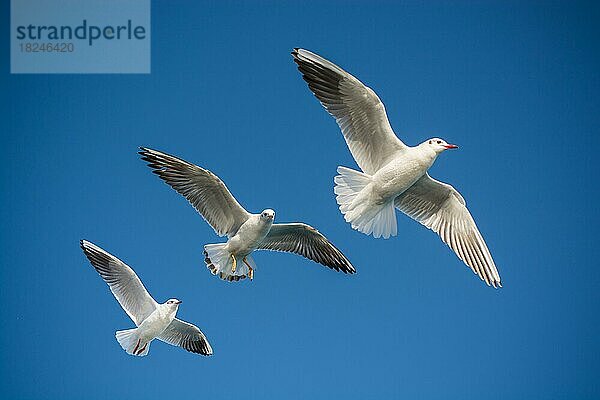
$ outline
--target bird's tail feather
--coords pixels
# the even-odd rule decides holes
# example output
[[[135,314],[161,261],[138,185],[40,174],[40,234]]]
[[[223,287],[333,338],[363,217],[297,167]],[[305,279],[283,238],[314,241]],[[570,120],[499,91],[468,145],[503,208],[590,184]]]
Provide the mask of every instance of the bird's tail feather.
[[[247,277],[249,273],[248,267],[243,261],[243,257],[235,257],[236,261],[236,268],[235,272],[232,271],[233,267],[233,258],[231,253],[226,248],[225,242],[220,244],[208,244],[204,246],[204,253],[206,265],[213,275],[218,275],[221,279],[229,281],[238,281]],[[254,269],[256,265],[251,255],[245,257],[246,262]]]
[[[368,193],[364,193],[365,188],[372,182],[372,177],[362,172],[339,166],[337,170],[338,174],[334,179],[335,185],[334,191],[339,208],[343,215],[346,221],[350,223],[353,228],[368,235],[372,234],[375,238],[384,237],[386,239],[397,234],[397,226],[393,200],[382,205],[372,204],[369,201]]]
[[[148,354],[151,341],[143,341],[140,337],[138,327],[133,329],[123,330],[115,332],[115,337],[121,346],[128,354],[138,356],[144,356]]]

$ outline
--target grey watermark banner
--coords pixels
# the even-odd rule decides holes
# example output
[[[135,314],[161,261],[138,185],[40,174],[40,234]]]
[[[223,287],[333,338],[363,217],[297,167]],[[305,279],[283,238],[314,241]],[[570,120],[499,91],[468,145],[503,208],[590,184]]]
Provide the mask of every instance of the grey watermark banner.
[[[151,11],[150,0],[11,0],[11,73],[150,73],[151,43],[150,15]]]

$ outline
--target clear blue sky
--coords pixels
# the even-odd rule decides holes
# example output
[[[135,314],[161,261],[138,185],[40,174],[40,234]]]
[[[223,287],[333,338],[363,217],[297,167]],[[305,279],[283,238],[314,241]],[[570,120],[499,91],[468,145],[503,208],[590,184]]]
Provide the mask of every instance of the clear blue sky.
[[[330,2],[306,5],[175,2],[153,2],[151,75],[9,75],[8,1],[2,3],[0,98],[3,167],[0,171],[0,313],[0,392],[8,398],[67,399],[198,397],[210,399],[259,398],[359,398],[496,399],[519,398],[588,399],[600,397],[599,263],[598,160],[600,113],[599,6],[591,3],[459,2],[410,2],[402,5]],[[332,188],[336,165],[356,166],[335,123],[308,91],[288,53],[297,46],[313,50],[341,65],[375,90],[386,104],[392,127],[411,146],[436,135],[462,147],[439,158],[430,174],[453,184],[464,196],[497,262],[505,288],[496,291],[481,283],[434,234],[400,214],[397,238],[375,240],[350,229],[337,209]],[[230,285],[210,275],[203,262],[202,245],[220,240],[184,199],[151,174],[135,152],[141,144],[174,154],[215,171],[248,210],[276,209],[278,221],[304,221],[317,227],[345,252],[359,272],[353,276],[342,275],[296,256],[263,252],[256,254],[256,281]],[[157,342],[146,359],[128,356],[114,339],[114,331],[133,326],[77,246],[80,238],[91,240],[131,264],[159,302],[175,296],[183,300],[179,316],[202,327],[216,351],[207,359]]]

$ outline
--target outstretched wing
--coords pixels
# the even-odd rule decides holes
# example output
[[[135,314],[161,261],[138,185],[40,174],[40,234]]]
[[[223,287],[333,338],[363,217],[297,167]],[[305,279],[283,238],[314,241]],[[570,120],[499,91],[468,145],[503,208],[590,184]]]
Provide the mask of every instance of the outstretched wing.
[[[273,224],[270,231],[258,248],[261,249],[294,253],[314,261],[337,271],[353,274],[356,271],[347,258],[324,236],[311,226],[301,223],[292,223],[288,224]]]
[[[249,217],[249,213],[240,205],[227,188],[221,179],[210,171],[173,156],[151,149],[140,147],[139,153],[142,157],[159,177],[187,199],[190,203],[211,226],[219,236],[227,235],[232,237],[239,228]]]
[[[330,114],[334,117],[342,132],[349,148],[359,167],[366,173],[372,175],[384,165],[398,152],[406,148],[405,144],[396,136],[391,127],[383,104],[375,92],[353,76],[329,61],[307,50],[295,48],[292,54],[300,72],[313,93]]]
[[[212,348],[205,336],[200,330],[199,328],[194,325],[176,318],[175,318],[162,334],[157,337],[158,339],[171,345],[181,347],[190,352],[208,356],[213,354]]]
[[[92,265],[108,285],[111,291],[124,310],[138,327],[142,321],[156,309],[157,303],[148,292],[137,275],[131,268],[116,257],[90,242],[81,239],[80,245],[84,253]]]
[[[395,205],[398,209],[438,234],[441,238],[456,254],[459,258],[486,282],[488,286],[501,287],[501,280],[489,250],[470,213],[462,196],[452,186],[435,180],[427,174],[422,177],[410,188],[395,199]]]

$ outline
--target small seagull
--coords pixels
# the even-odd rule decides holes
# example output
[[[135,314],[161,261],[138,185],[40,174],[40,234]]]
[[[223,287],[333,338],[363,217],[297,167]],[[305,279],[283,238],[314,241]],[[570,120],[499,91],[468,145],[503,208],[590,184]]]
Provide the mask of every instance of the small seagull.
[[[384,105],[375,92],[343,69],[320,56],[307,50],[295,48],[292,52],[294,60],[313,94],[336,120],[351,152],[362,172],[339,166],[334,181],[336,198],[341,212],[354,229],[377,238],[382,237],[386,239],[397,234],[396,208],[438,234],[441,238],[488,286],[501,287],[501,280],[491,255],[466,205],[464,198],[450,185],[431,178],[427,172],[439,155],[446,150],[459,147],[438,138],[431,138],[414,147],[407,146],[396,136],[388,120]]]
[[[173,298],[162,304],[158,304],[147,291],[139,278],[133,270],[119,259],[89,241],[81,240],[80,245],[85,255],[96,270],[108,285],[113,294],[122,307],[138,328],[117,331],[115,335],[117,340],[121,346],[129,355],[144,356],[148,354],[151,341],[158,339],[171,345],[181,347],[190,352],[208,356],[214,353],[205,336],[196,326],[175,317],[181,301]]]
[[[259,214],[251,214],[242,207],[229,191],[221,179],[210,171],[159,151],[141,147],[139,153],[157,175],[175,190],[186,198],[190,203],[209,224],[219,236],[227,235],[228,239],[226,243],[204,245],[205,262],[212,273],[227,281],[238,281],[247,277],[252,280],[256,266],[251,254],[255,249],[279,251],[295,253],[335,270],[350,274],[356,273],[355,269],[344,255],[324,236],[311,226],[301,223],[274,224],[275,212],[271,209],[266,209]]]

